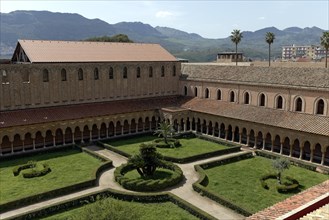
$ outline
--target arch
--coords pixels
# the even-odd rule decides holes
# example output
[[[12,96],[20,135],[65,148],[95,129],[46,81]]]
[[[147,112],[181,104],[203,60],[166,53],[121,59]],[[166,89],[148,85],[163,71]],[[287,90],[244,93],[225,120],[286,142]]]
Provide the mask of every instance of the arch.
[[[263,144],[263,135],[261,131],[259,131],[257,135],[256,144],[255,143],[256,148],[262,148]]]
[[[82,136],[83,141],[85,142],[89,142],[90,140],[90,131],[88,125],[85,125],[83,129]]]
[[[163,66],[161,66],[161,77],[165,77],[165,67]]]
[[[277,95],[279,96],[276,96],[275,101],[275,108],[278,109],[283,109],[284,107],[284,101],[282,96],[281,95]]]
[[[114,79],[114,72],[113,67],[110,67],[109,70],[109,79]]]
[[[99,138],[98,135],[99,137],[98,133],[99,134],[97,125],[95,124],[93,124],[92,129],[91,133],[92,131],[92,139],[94,140]]]
[[[184,96],[187,96],[188,94],[187,86],[184,86],[184,91],[183,92]]]
[[[305,141],[303,146],[303,150],[302,159],[309,161],[311,156],[311,145],[309,141]]]
[[[136,72],[136,78],[140,78],[141,76],[141,71],[140,67],[137,67]]]
[[[232,127],[233,126],[229,125],[227,131],[227,140],[232,140],[233,142],[233,134]]]
[[[55,141],[56,145],[63,145],[63,142],[64,138],[63,140],[64,137],[62,129],[58,128],[55,132]]]
[[[205,98],[210,98],[210,96],[209,89],[207,87],[205,90]]]
[[[83,72],[82,68],[79,68],[78,71],[78,80],[83,80]]]
[[[272,137],[270,133],[269,132],[266,134],[265,141],[265,148],[263,149],[268,150],[270,151],[271,150],[272,142]]]
[[[240,141],[240,136],[239,127],[237,126],[236,125],[233,136],[233,140],[231,141],[238,142]]]
[[[273,152],[280,153],[281,145],[281,140],[279,135],[276,135],[274,140],[273,147]]]
[[[65,139],[64,137],[65,141],[65,144],[69,144],[73,143],[73,136],[72,129],[69,127],[68,126],[65,130]]]
[[[292,146],[292,155],[290,156],[298,158],[300,157],[300,141],[297,139],[295,139]]]
[[[142,132],[143,130],[143,121],[141,117],[138,119],[138,132]]]
[[[302,112],[304,110],[303,106],[303,102],[304,103],[302,98],[300,97],[296,97],[294,103],[294,111],[298,112]]]
[[[47,147],[53,146],[53,137],[52,132],[51,130],[47,130],[46,133],[45,139],[43,140],[45,140],[45,144],[43,144]]]
[[[128,75],[128,70],[126,66],[123,68],[123,79],[127,79]]]
[[[194,96],[197,97],[198,97],[198,88],[196,86],[194,89]]]
[[[234,91],[230,91],[230,97],[229,95],[230,99],[230,102],[235,102],[235,92]]]
[[[80,127],[76,126],[78,127],[75,127],[74,132],[74,137],[75,143],[80,143],[82,140],[82,130],[81,132]]]
[[[115,133],[117,135],[122,135],[122,130],[123,126],[122,126],[120,121],[118,121],[116,122]]]
[[[99,78],[99,71],[97,67],[95,68],[94,69],[94,80],[98,80]]]
[[[259,97],[259,101],[258,102],[259,106],[265,107],[266,105],[266,97],[264,93],[260,93]]]
[[[207,122],[206,120],[203,120],[202,123],[201,133],[206,134],[207,134],[207,125],[208,127]]]
[[[123,127],[123,134],[129,134],[130,130],[129,129],[129,125],[128,120],[124,120]]]
[[[42,71],[43,75],[43,82],[49,82],[49,73],[48,69],[43,69],[43,73]]]
[[[319,163],[320,165],[321,161],[322,155],[321,145],[318,143],[317,143],[314,148],[313,153],[313,158],[312,162]]]
[[[149,68],[149,78],[152,78],[153,76],[153,67],[151,65]]]
[[[6,135],[2,138],[1,149],[2,154],[10,153],[11,151],[11,143],[8,136]]]
[[[154,130],[155,130],[157,126],[157,122],[155,116],[153,116],[151,120],[151,129]]]
[[[287,136],[284,140],[282,150],[282,154],[287,155],[289,156],[290,154],[290,140]]]
[[[112,120],[109,124],[108,132],[108,136],[111,136],[109,137],[114,136],[115,128],[114,123]]]
[[[107,131],[106,124],[104,122],[101,124],[100,131],[100,138],[103,139],[107,137]]]
[[[222,100],[222,94],[220,89],[218,89],[217,92],[217,100]]]
[[[149,117],[146,117],[145,120],[144,130],[147,131],[149,131],[151,129],[150,126],[150,122]]]
[[[249,142],[248,146],[250,147],[254,147],[256,143],[255,142],[255,133],[253,129],[251,129],[249,133]]]
[[[33,148],[33,141],[32,136],[30,132],[29,132],[25,134],[24,137],[24,150],[34,149]]]
[[[325,103],[323,99],[321,98],[317,100],[316,99],[315,106],[315,113],[319,115],[324,115],[325,113]]]
[[[245,92],[244,95],[244,104],[250,104],[250,96],[249,92]]]
[[[62,68],[61,71],[61,81],[67,81],[67,73],[65,68]]]
[[[173,70],[172,68],[173,73],[172,71],[172,76],[176,76],[176,67],[177,66],[173,65]]]
[[[136,125],[137,127],[136,120],[134,119],[131,120],[130,133],[136,133]]]
[[[247,144],[247,137],[248,133],[247,135],[247,129],[245,128],[242,129],[241,138],[241,143],[243,144]]]
[[[220,138],[225,138],[226,133],[225,135],[226,132],[225,131],[225,124],[223,123],[221,123],[220,128]]]
[[[22,151],[23,149],[22,142],[21,138],[19,134],[15,134],[14,136],[13,145],[13,151],[15,152]]]
[[[43,148],[44,146],[44,137],[42,135],[41,131],[37,131],[39,132],[36,132],[35,139],[35,146],[36,150],[38,148]]]

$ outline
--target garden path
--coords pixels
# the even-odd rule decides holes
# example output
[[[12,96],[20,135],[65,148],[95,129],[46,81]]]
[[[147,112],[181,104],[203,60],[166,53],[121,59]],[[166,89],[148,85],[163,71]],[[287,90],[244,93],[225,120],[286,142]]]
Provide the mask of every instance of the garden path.
[[[181,198],[218,219],[228,220],[232,219],[236,220],[243,219],[246,218],[206,197],[201,196],[201,195],[193,190],[192,184],[197,181],[199,177],[197,172],[194,169],[194,165],[208,162],[224,158],[233,155],[237,155],[245,152],[239,152],[237,153],[215,157],[184,164],[177,164],[182,169],[186,179],[185,182],[178,186],[172,188],[167,191]],[[0,219],[13,218],[26,213],[48,206],[67,201],[74,198],[103,190],[107,188],[134,193],[136,193],[125,189],[115,182],[114,177],[114,169],[110,169],[103,172],[100,176],[98,186],[67,195],[48,200],[10,211],[0,214]],[[127,162],[127,158],[113,152],[97,146],[88,146],[87,148],[113,161],[113,167],[117,167]]]

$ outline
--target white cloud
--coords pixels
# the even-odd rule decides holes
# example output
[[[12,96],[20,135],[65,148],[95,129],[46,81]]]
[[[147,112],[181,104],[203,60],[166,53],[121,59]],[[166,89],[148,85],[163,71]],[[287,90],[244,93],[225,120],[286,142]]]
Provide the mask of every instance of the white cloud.
[[[159,11],[156,13],[156,17],[159,18],[167,18],[175,16],[174,15],[174,14],[168,11]]]
[[[265,17],[261,16],[263,17],[258,17],[259,20],[265,20]]]

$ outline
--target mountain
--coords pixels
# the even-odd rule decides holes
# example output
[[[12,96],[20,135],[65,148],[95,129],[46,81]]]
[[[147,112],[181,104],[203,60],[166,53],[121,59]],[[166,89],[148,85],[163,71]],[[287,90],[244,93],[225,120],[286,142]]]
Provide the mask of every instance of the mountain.
[[[99,19],[88,19],[78,14],[64,13],[57,13],[46,11],[16,11],[8,13],[0,13],[0,22],[1,26],[0,39],[0,57],[10,57],[14,50],[18,39],[70,40],[82,40],[93,37],[106,36],[110,36],[118,34],[126,34],[135,42],[158,43],[177,57],[187,59],[191,61],[210,61],[215,60],[217,52],[230,51],[234,51],[235,47],[229,37],[220,39],[207,39],[195,33],[189,33],[168,27],[155,27],[139,22],[122,22],[115,24],[110,24]],[[243,31],[243,38],[238,47],[247,57],[254,59],[266,59],[268,46],[264,39],[266,32],[273,32],[276,38],[272,46],[272,53],[273,57],[277,57],[281,56],[281,47],[284,45],[299,44],[308,45],[313,44],[318,45],[320,37],[324,30],[316,27],[298,28],[300,27],[292,27],[281,30],[274,27],[269,27],[252,32],[250,31]]]

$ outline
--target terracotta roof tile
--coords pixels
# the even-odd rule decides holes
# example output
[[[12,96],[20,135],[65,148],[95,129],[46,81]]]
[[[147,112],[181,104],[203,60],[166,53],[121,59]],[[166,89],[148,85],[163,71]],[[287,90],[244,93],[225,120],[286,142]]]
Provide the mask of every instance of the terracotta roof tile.
[[[17,46],[21,45],[21,46],[32,63],[66,62],[72,63],[73,62],[92,62],[133,61],[177,61],[177,59],[166,50],[158,44],[127,43],[99,42],[73,41],[56,41],[34,40],[19,40]]]

